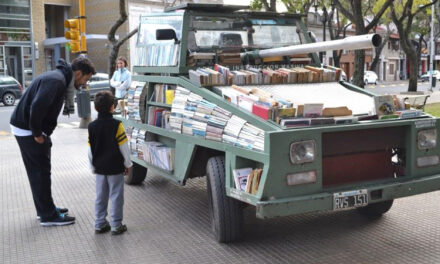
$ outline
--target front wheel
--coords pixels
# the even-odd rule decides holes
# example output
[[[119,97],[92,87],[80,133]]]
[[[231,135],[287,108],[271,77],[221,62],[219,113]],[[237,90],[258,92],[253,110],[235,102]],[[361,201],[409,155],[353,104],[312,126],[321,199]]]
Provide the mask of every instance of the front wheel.
[[[356,208],[361,215],[371,218],[377,218],[381,217],[384,213],[388,212],[391,208],[394,200],[386,200],[388,201],[384,201],[367,205],[368,206]]]
[[[147,172],[147,168],[135,163],[133,163],[133,165],[131,169],[129,174],[124,176],[125,183],[131,185],[136,185],[140,184],[145,180]]]
[[[9,92],[4,94],[2,100],[4,104],[4,105],[9,106],[10,106],[14,105],[16,98],[14,94]]]
[[[243,208],[239,201],[226,196],[225,175],[225,171],[224,156],[219,156],[210,158],[207,163],[207,185],[209,205],[209,211],[211,224],[216,240],[223,243],[238,241],[242,236],[243,214]]]

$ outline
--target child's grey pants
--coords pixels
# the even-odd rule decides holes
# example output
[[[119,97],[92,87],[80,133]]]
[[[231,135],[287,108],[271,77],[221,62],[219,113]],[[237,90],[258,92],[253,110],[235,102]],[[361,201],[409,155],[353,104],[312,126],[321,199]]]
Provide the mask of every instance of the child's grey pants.
[[[122,172],[121,174],[111,175],[105,176],[107,175],[96,174],[96,189],[95,212],[95,228],[100,228],[104,226],[107,222],[106,218],[107,214],[107,210],[109,197],[111,201],[111,208],[110,213],[111,219],[110,223],[111,227],[119,227],[122,223],[123,215],[124,193],[124,176]]]

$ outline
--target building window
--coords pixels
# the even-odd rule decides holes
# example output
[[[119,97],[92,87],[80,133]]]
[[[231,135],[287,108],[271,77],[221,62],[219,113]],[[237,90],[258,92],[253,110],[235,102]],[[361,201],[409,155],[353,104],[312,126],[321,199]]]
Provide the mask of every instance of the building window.
[[[389,67],[389,74],[393,75],[394,73],[394,64],[390,64]]]

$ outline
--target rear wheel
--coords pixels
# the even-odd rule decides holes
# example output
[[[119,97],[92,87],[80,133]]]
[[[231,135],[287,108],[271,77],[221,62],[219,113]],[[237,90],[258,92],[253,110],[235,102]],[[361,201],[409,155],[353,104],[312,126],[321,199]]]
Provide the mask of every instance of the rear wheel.
[[[209,211],[211,224],[216,240],[223,243],[231,242],[239,240],[242,236],[243,214],[243,208],[239,201],[226,196],[225,173],[224,156],[219,156],[217,157],[213,157],[208,160],[207,167],[207,185],[209,205]]]
[[[9,106],[10,106],[14,105],[16,98],[14,94],[12,93],[5,93],[3,96],[2,100],[4,104],[4,105]]]
[[[367,205],[368,206],[356,208],[361,215],[371,218],[377,218],[382,216],[382,215],[390,210],[393,204],[393,200],[386,200],[388,201],[384,201]]]
[[[124,176],[125,183],[131,185],[136,185],[140,184],[145,180],[147,172],[147,168],[144,167],[135,163],[133,163],[133,165],[131,169],[129,174]]]

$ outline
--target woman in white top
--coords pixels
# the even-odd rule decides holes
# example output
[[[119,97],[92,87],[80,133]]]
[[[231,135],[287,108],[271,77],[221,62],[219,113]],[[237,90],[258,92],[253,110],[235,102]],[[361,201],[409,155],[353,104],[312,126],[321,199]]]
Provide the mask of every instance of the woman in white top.
[[[110,81],[110,85],[115,88],[115,98],[118,103],[119,109],[124,113],[125,104],[124,100],[131,83],[131,74],[127,68],[129,66],[125,57],[121,56],[117,58],[117,69],[114,73]]]

